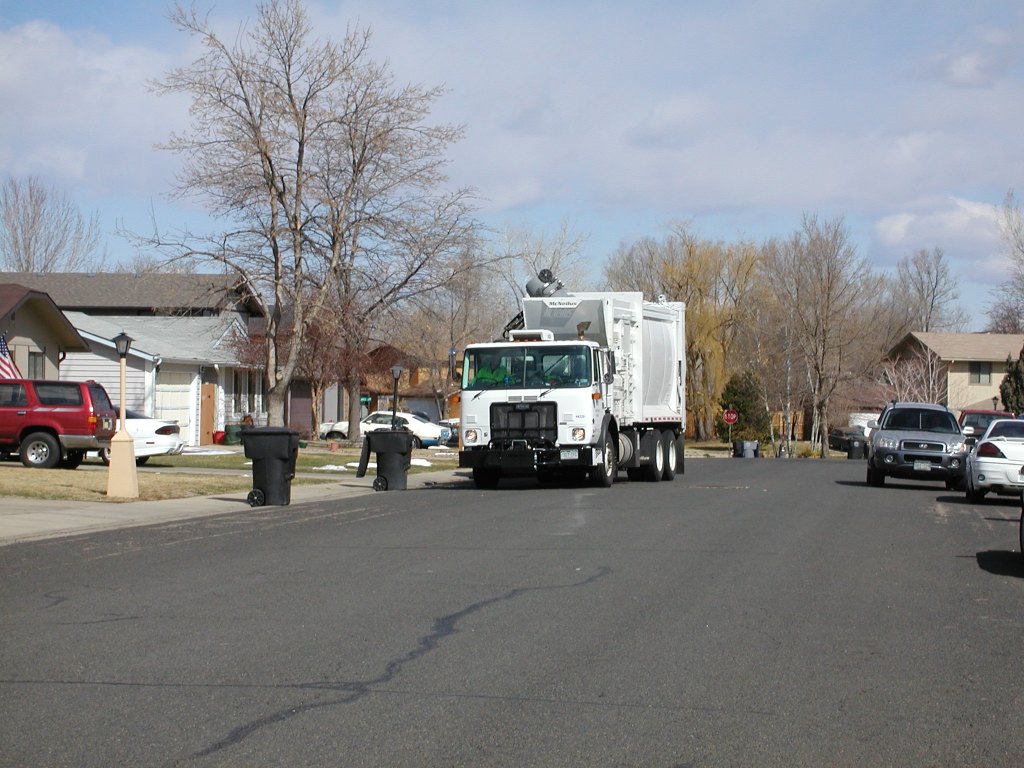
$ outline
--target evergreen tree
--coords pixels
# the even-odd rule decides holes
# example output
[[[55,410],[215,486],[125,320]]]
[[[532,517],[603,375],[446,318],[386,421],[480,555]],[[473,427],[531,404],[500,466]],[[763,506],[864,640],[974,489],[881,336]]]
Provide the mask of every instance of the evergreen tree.
[[[999,388],[1000,396],[1006,410],[1015,414],[1024,413],[1024,349],[1023,347],[1017,360],[1007,359],[1007,372],[1002,381]]]
[[[722,410],[731,409],[737,412],[738,420],[732,427],[732,440],[758,440],[764,442],[769,441],[769,418],[760,395],[760,386],[755,375],[749,370],[743,373],[733,375],[724,387],[720,403]],[[717,428],[720,439],[727,442],[729,435],[729,428],[719,414]]]

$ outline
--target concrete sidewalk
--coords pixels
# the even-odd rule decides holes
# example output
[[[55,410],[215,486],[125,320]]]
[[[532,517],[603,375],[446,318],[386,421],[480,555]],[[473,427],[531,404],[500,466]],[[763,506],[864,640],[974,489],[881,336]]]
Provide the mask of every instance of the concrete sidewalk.
[[[248,490],[209,496],[150,501],[122,502],[90,502],[32,499],[13,497],[0,497],[0,546],[17,543],[201,517],[242,512],[252,509],[246,501]],[[372,472],[361,478],[350,475],[333,482],[310,484],[293,484],[291,488],[291,504],[328,501],[375,493],[372,487],[375,476]],[[431,487],[457,485],[472,480],[457,470],[409,473],[407,483],[409,491]],[[393,495],[401,491],[388,491]]]

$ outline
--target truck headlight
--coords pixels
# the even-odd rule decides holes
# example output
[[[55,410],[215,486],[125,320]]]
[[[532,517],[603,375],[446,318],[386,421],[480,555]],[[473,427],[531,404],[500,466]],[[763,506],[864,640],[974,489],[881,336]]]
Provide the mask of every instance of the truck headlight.
[[[586,437],[586,432],[585,428],[580,427],[576,427],[571,430],[571,440],[578,442],[583,442]]]
[[[479,434],[477,429],[467,429],[464,433],[464,442],[468,444],[477,442],[479,438]]]
[[[876,442],[876,447],[885,449],[894,450],[898,449],[899,445],[899,441],[894,438],[879,438]]]

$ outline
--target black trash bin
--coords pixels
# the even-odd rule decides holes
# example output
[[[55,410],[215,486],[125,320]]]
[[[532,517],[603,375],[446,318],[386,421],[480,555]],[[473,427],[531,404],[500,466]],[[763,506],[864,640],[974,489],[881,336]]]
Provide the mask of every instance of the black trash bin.
[[[847,459],[863,459],[866,455],[866,445],[864,441],[857,439],[850,439],[848,444]]]
[[[410,431],[403,429],[378,430],[366,433],[356,477],[365,477],[371,451],[376,455],[377,474],[372,487],[378,491],[407,489],[407,474],[410,466],[413,446],[413,436]]]
[[[300,433],[290,429],[274,427],[242,428],[240,435],[245,457],[252,459],[253,490],[248,494],[247,500],[250,506],[275,505],[290,505],[291,482],[295,475]]]

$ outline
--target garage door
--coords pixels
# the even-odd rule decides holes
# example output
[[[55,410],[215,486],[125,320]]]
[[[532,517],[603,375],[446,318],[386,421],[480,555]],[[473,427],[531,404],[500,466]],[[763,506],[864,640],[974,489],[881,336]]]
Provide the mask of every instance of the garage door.
[[[191,421],[193,411],[192,390],[191,384],[193,376],[188,372],[159,371],[156,377],[155,400],[155,418],[174,420],[178,422],[184,436]]]

